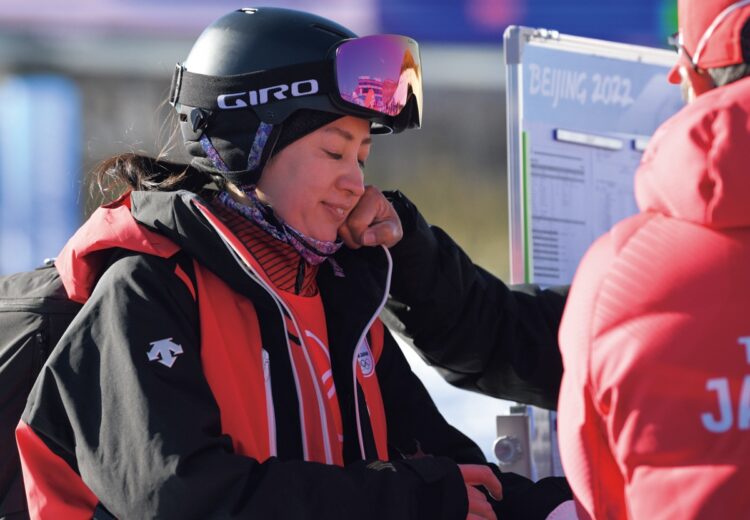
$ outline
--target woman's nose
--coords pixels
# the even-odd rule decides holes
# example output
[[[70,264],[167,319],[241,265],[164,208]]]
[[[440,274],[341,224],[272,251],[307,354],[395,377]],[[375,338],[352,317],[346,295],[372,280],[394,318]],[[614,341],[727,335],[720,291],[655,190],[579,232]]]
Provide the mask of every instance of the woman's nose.
[[[338,187],[343,190],[349,191],[353,195],[360,198],[364,193],[365,188],[364,183],[364,176],[358,162],[354,162],[356,163],[347,167],[346,171],[342,172],[338,180]]]

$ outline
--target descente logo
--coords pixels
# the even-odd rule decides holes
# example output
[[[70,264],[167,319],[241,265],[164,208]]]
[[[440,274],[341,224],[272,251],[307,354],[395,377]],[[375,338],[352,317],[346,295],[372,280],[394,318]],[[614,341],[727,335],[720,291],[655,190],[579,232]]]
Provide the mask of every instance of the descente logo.
[[[297,81],[290,84],[281,84],[259,89],[219,95],[217,98],[217,103],[220,109],[236,109],[265,104],[269,102],[271,96],[277,100],[283,100],[292,97],[301,97],[316,94],[319,90],[318,80],[312,79]]]

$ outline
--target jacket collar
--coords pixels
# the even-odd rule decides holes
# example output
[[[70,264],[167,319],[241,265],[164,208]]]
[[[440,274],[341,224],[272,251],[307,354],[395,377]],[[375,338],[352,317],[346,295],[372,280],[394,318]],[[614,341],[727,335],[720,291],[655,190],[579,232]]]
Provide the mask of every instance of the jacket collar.
[[[136,192],[131,194],[131,209],[133,218],[148,229],[166,237],[221,278],[237,291],[251,297],[256,305],[263,302],[267,305],[273,305],[265,298],[258,298],[260,286],[249,275],[237,255],[217,231],[206,213],[218,220],[210,210],[209,205],[192,192],[185,191],[167,192]],[[351,324],[352,331],[364,329],[372,316],[378,313],[389,289],[390,265],[386,252],[381,248],[363,248],[355,251],[343,247],[333,258],[343,272],[343,277],[331,262],[324,262],[319,269],[318,284],[326,310],[336,322],[336,331],[343,324]]]

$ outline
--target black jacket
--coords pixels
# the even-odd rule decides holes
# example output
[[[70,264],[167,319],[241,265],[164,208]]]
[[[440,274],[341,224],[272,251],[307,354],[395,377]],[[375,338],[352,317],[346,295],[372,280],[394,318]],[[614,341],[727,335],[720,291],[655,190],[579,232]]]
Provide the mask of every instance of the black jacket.
[[[496,397],[552,409],[556,407],[562,373],[562,364],[557,339],[558,329],[569,287],[542,289],[534,285],[509,287],[496,277],[474,264],[455,242],[440,228],[428,225],[412,203],[399,192],[386,194],[400,216],[404,230],[404,238],[391,249],[394,264],[388,325],[408,338],[426,362],[438,368],[445,379],[456,386]]]
[[[466,493],[455,462],[485,463],[482,453],[472,441],[445,422],[387,331],[376,370],[387,419],[390,463],[373,463],[374,454],[362,461],[360,450],[373,453],[367,430],[364,434],[365,447],[359,447],[353,418],[352,343],[383,295],[383,250],[341,251],[336,259],[348,275],[343,280],[330,274],[328,266],[321,266],[319,285],[327,315],[333,369],[344,425],[344,468],[300,460],[297,409],[293,378],[283,372],[287,334],[277,308],[193,204],[193,198],[183,193],[135,193],[132,197],[132,224],[115,225],[112,218],[102,220],[110,229],[104,242],[92,232],[83,233],[85,241],[102,245],[88,256],[74,258],[74,265],[89,262],[83,272],[91,276],[112,244],[125,249],[101,276],[86,303],[50,357],[31,394],[18,434],[28,493],[56,488],[56,496],[29,496],[30,502],[42,498],[58,501],[49,514],[68,517],[71,507],[88,514],[98,502],[118,518],[327,518],[462,519],[466,516]],[[190,283],[175,274],[184,253],[217,276],[234,291],[253,302],[262,326],[263,347],[270,352],[273,403],[277,411],[278,456],[262,461],[234,453],[231,439],[222,432],[222,409],[204,376],[201,352],[208,348],[199,326],[201,302],[206,293],[191,294]],[[167,338],[182,350],[170,368],[146,355],[154,339]],[[119,243],[120,237],[145,228],[152,234]],[[405,458],[419,451],[434,456],[415,459]],[[130,211],[121,206],[109,208],[124,214],[130,219]],[[156,242],[164,235],[177,249]],[[340,363],[335,360],[337,349],[345,351]],[[343,286],[331,293],[333,283]]]

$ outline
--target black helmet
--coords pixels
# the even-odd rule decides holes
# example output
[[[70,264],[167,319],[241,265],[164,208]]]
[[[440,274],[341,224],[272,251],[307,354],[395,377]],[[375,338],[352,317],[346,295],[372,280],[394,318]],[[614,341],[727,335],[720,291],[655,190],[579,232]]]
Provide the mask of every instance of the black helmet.
[[[272,153],[284,125],[302,112],[306,119],[319,127],[345,114],[371,120],[373,133],[396,132],[421,125],[421,78],[417,91],[410,82],[408,99],[396,109],[376,111],[339,93],[334,57],[342,43],[357,39],[357,35],[343,26],[319,16],[295,10],[263,7],[240,9],[221,17],[206,28],[196,41],[184,63],[178,64],[173,77],[170,100],[179,115],[181,129],[189,153],[195,157],[193,164],[208,170],[215,170],[234,182],[247,183],[256,181],[263,166]],[[412,39],[409,59],[417,62],[416,75],[420,75],[418,49]],[[395,81],[383,82],[380,88],[392,92],[396,89]]]

